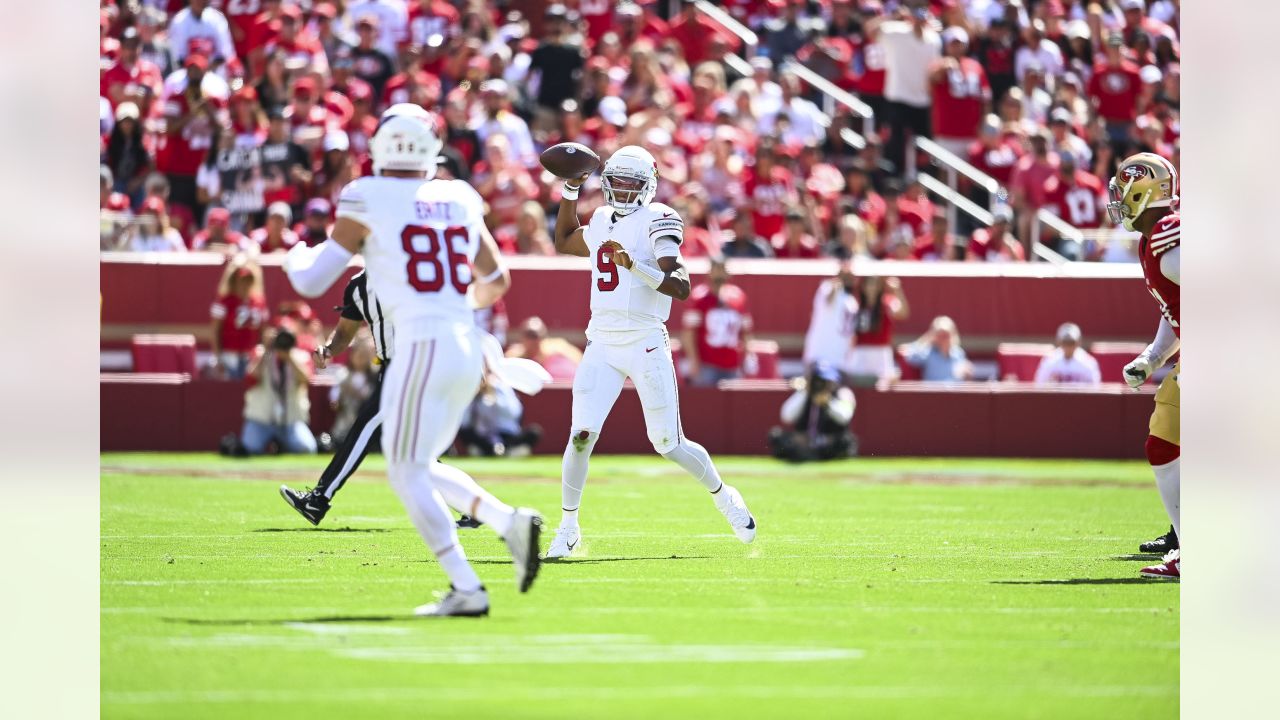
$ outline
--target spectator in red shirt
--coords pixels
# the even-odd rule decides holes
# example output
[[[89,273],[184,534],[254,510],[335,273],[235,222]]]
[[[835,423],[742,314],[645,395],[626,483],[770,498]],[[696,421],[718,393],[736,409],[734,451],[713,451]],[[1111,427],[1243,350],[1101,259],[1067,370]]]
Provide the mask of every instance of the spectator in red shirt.
[[[979,127],[991,105],[991,89],[984,70],[979,62],[966,56],[969,44],[968,34],[962,27],[952,26],[943,31],[941,35],[945,56],[935,63],[929,72],[932,91],[932,128],[935,141],[946,149],[959,157],[964,157],[970,145],[977,139]]]
[[[682,48],[682,53],[687,63],[692,68],[707,57],[708,47],[708,38],[714,35],[722,36],[735,52],[740,43],[737,37],[729,33],[720,25],[702,15],[693,3],[684,3],[680,15],[669,24],[668,36],[674,38]]]
[[[744,182],[744,194],[751,205],[756,234],[771,238],[781,232],[784,224],[783,212],[786,205],[796,201],[797,197],[790,171],[778,164],[775,146],[771,140],[763,140],[757,145],[755,165],[746,171]]]
[[[948,223],[945,214],[934,214],[931,222],[929,232],[917,238],[911,255],[915,260],[926,261],[948,261],[961,259],[959,246],[952,235],[948,231]]]
[[[893,345],[893,331],[897,322],[907,320],[910,315],[910,308],[900,280],[896,277],[860,276],[854,279],[851,293],[856,301],[856,317],[854,323],[853,347],[844,370],[849,376],[882,380],[892,379],[897,373]]]
[[[210,332],[212,351],[210,367],[211,374],[219,379],[238,380],[243,378],[254,348],[258,345],[262,329],[270,316],[264,293],[261,268],[253,261],[241,256],[227,263],[217,290],[217,296],[210,309],[211,325]]]
[[[802,209],[794,205],[787,208],[785,212],[785,224],[783,230],[772,237],[771,243],[776,258],[818,258],[821,254],[821,245],[815,237],[808,232],[805,214]]]
[[[1010,183],[1013,207],[1019,215],[1019,234],[1028,238],[1031,216],[1045,204],[1044,193],[1045,182],[1056,172],[1059,158],[1048,151],[1050,137],[1047,131],[1042,130],[1030,137],[1031,152],[1021,158],[1015,166]]]
[[[1122,53],[1123,39],[1119,33],[1112,33],[1106,39],[1105,62],[1097,64],[1088,85],[1088,94],[1098,114],[1105,122],[1109,142],[1121,153],[1124,145],[1128,142],[1132,125],[1137,113],[1137,101],[1142,89],[1142,83],[1138,67],[1124,58]]]
[[[494,133],[485,142],[485,163],[483,168],[477,168],[474,182],[476,190],[489,206],[488,225],[495,232],[513,232],[522,204],[538,197],[539,189],[526,168],[512,159],[510,143],[505,135]]]
[[[162,90],[163,78],[160,68],[150,61],[140,56],[141,41],[137,29],[131,27],[125,30],[121,39],[118,59],[106,71],[101,79],[102,93],[115,106],[128,100],[135,100],[141,93],[141,85],[151,89],[156,95]]]
[[[207,212],[206,223],[206,228],[196,233],[192,239],[191,248],[195,252],[201,250],[227,252],[244,251],[249,250],[249,240],[241,233],[230,228],[231,213],[225,208],[212,208]]]
[[[752,320],[746,295],[741,288],[729,282],[730,277],[723,258],[717,256],[711,259],[707,282],[694,288],[683,316],[682,346],[686,359],[686,376],[694,385],[713,386],[720,381],[742,377],[745,365],[752,365],[749,353],[752,331]]]
[[[288,250],[298,243],[299,239],[297,235],[290,227],[292,220],[292,210],[287,203],[277,201],[268,206],[265,226],[252,231],[249,237],[250,243],[258,245],[262,253],[267,253]]]
[[[1043,192],[1044,204],[1047,209],[1073,226],[1080,229],[1093,229],[1101,227],[1107,200],[1107,192],[1101,180],[1096,176],[1078,167],[1075,157],[1071,152],[1059,152],[1057,172],[1046,179]]]
[[[1012,211],[1007,205],[1001,205],[993,211],[993,222],[989,228],[978,228],[973,231],[966,252],[966,261],[1005,262],[1021,262],[1026,260],[1025,250],[1022,245],[1010,231],[1013,215]]]
[[[311,77],[303,77],[295,83],[293,91],[293,101],[285,111],[285,115],[288,120],[293,142],[308,151],[313,153],[320,150],[323,139],[330,124],[330,114],[327,108],[319,103],[319,89],[317,84]]]
[[[329,64],[323,48],[315,37],[303,27],[303,18],[301,9],[295,5],[288,5],[281,9],[276,36],[263,46],[265,52],[270,53],[278,49],[285,54],[286,65],[299,68],[300,72],[318,72],[326,75],[329,70]]]
[[[885,213],[877,228],[877,239],[876,246],[872,248],[872,254],[878,257],[890,256],[896,259],[909,259],[914,249],[915,240],[925,233],[933,210],[927,215],[921,213],[919,205],[904,196],[901,181],[893,177],[885,186],[884,193]]]
[[[1016,134],[1005,132],[997,115],[987,115],[980,132],[979,139],[971,144],[966,154],[969,164],[991,176],[1004,187],[1010,183],[1015,165],[1023,153],[1022,145]]]
[[[191,53],[186,60],[186,72],[181,88],[169,96],[165,104],[166,138],[157,159],[159,168],[166,173],[170,183],[172,203],[198,212],[195,177],[199,167],[212,146],[216,127],[222,124],[222,111],[225,98],[209,94],[203,84],[209,62],[207,57],[199,53]]]

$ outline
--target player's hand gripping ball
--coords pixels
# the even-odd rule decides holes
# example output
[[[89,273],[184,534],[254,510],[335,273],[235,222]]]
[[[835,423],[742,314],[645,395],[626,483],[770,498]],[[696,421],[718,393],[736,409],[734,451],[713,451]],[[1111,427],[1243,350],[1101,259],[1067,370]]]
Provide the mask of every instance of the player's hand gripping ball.
[[[626,250],[616,241],[609,240],[601,245],[602,250],[608,251],[614,263],[626,269],[630,270],[633,264],[633,262]]]
[[[595,152],[586,146],[579,143],[566,142],[554,145],[543,151],[540,157],[540,161],[544,168],[557,177],[568,180],[584,179],[600,166],[600,158]]]

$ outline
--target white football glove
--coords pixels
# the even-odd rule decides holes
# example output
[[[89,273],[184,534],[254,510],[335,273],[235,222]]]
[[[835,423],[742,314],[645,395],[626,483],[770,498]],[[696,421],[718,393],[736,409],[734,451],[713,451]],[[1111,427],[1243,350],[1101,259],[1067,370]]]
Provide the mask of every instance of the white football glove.
[[[1141,354],[1123,368],[1123,375],[1127,384],[1134,390],[1139,390],[1156,368],[1152,364],[1147,356]]]

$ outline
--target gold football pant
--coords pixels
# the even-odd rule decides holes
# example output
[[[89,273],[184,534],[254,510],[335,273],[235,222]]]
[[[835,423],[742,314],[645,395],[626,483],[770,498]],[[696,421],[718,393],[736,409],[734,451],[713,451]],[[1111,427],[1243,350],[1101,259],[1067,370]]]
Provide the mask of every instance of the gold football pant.
[[[1180,368],[1180,361],[1164,379],[1159,386],[1155,398],[1155,409],[1150,419],[1150,435],[1176,445],[1180,445],[1180,411],[1179,407],[1180,397],[1178,379]]]

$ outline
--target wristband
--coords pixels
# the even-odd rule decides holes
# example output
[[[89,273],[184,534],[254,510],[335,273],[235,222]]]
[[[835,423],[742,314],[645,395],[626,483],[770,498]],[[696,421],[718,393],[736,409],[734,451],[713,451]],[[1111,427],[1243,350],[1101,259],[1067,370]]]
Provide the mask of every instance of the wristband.
[[[630,271],[636,275],[644,284],[655,290],[661,285],[667,275],[664,272],[655,266],[639,262],[633,262]]]
[[[563,186],[562,193],[562,199],[567,200],[578,200],[581,186],[575,187],[566,182]]]
[[[478,279],[478,283],[488,284],[496,281],[502,276],[504,268],[500,266],[489,274]]]

